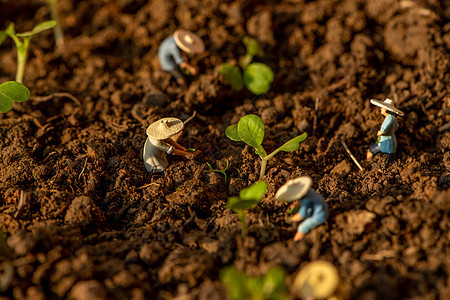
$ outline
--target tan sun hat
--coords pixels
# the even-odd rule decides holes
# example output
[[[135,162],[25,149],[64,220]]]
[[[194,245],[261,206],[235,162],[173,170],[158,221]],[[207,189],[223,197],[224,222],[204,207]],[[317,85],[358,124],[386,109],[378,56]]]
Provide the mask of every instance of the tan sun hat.
[[[301,177],[294,179],[290,180],[285,184],[279,188],[275,196],[276,199],[282,202],[292,202],[296,200],[301,199],[309,190],[312,184],[312,179],[309,177],[303,176],[305,177]]]
[[[151,138],[159,140],[163,140],[168,138],[180,132],[184,128],[184,123],[179,119],[171,117],[167,117],[159,120],[149,125],[146,131],[147,135]]]
[[[205,48],[205,46],[203,40],[196,34],[192,32],[184,30],[176,30],[173,36],[176,43],[179,48],[185,52],[194,54],[196,53],[200,53],[204,52]]]
[[[339,275],[337,269],[330,262],[318,260],[310,263],[307,265],[299,272],[294,281],[294,286],[295,294],[301,298],[307,298],[312,297],[316,299],[326,299],[334,295],[339,285]]]
[[[376,99],[372,99],[369,101],[373,104],[382,108],[384,108],[401,116],[404,116],[404,113],[398,109],[396,107],[395,109],[394,103],[391,99],[387,98],[386,97],[385,101],[381,101]]]

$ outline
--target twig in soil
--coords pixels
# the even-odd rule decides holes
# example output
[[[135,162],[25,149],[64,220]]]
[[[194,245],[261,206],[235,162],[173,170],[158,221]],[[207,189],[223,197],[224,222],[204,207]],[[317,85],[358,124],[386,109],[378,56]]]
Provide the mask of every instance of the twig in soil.
[[[351,152],[347,146],[344,140],[344,137],[342,137],[341,140],[341,142],[347,152],[352,159],[361,171],[364,169],[362,167],[357,160]]]
[[[161,184],[154,182],[147,184],[143,186],[136,188],[139,189],[143,189],[148,187],[152,185],[153,185],[159,186]]]
[[[21,189],[20,194],[19,201],[16,213],[14,214],[14,218],[18,218],[22,213],[24,208],[28,203],[31,194],[29,193],[31,192],[25,192],[22,190]]]
[[[78,180],[80,180],[81,176],[83,173],[86,167],[88,159],[88,158],[87,156],[83,167],[78,177]]]
[[[440,127],[439,127],[438,131],[441,132],[443,132],[449,129],[450,129],[450,122],[446,124]]]
[[[35,96],[30,98],[30,99],[35,101],[38,103],[44,102],[50,100],[54,98],[68,98],[70,99],[78,105],[81,106],[81,102],[75,97],[72,94],[64,92],[58,92],[47,96]]]
[[[317,120],[319,105],[319,99],[320,101],[319,97],[316,97],[315,102],[315,114],[313,122],[313,135],[315,135],[315,133],[317,126]]]
[[[189,122],[195,117],[197,112],[195,110],[192,115],[193,116],[191,116],[183,122],[185,124]]]

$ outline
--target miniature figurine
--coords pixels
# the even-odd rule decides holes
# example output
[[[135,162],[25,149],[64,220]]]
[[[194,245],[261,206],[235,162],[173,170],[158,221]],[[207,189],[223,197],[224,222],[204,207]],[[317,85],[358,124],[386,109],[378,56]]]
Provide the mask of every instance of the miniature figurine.
[[[204,52],[205,48],[204,43],[200,37],[194,33],[184,30],[176,30],[173,35],[165,39],[159,47],[158,54],[160,64],[163,70],[168,72],[172,75],[179,85],[187,86],[186,80],[178,68],[178,66],[193,75],[197,74],[197,68],[189,64],[186,54],[195,54]]]
[[[389,155],[389,161],[392,161],[397,148],[397,140],[395,134],[395,132],[398,127],[399,126],[395,115],[404,116],[404,113],[396,108],[392,100],[387,97],[384,102],[375,99],[371,99],[370,102],[375,105],[381,107],[381,114],[386,117],[382,124],[380,129],[377,134],[378,138],[375,144],[371,146],[367,152],[367,160],[371,160],[373,156],[379,153],[384,153]]]
[[[311,188],[312,180],[310,177],[300,177],[289,181],[281,187],[280,187],[275,196],[276,199],[282,202],[292,202],[298,199],[300,205],[298,213],[291,217],[289,221],[296,222],[302,221],[298,227],[297,232],[294,237],[294,241],[302,240],[310,230],[320,225],[325,223],[328,217],[328,207],[323,197]]]
[[[180,120],[172,117],[168,117],[159,120],[149,125],[146,131],[148,137],[145,143],[143,153],[144,164],[147,171],[155,173],[163,173],[164,169],[169,165],[165,154],[171,154],[183,156],[188,159],[192,159],[201,151],[190,152],[184,147],[177,143],[175,139],[171,138],[182,131],[184,127],[184,123]]]

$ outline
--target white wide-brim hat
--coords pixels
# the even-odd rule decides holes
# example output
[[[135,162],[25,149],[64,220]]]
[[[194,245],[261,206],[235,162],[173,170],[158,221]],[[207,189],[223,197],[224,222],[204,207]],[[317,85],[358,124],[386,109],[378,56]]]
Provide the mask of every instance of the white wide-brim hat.
[[[179,119],[171,117],[167,117],[159,120],[149,125],[146,131],[147,135],[151,138],[159,140],[163,140],[168,138],[180,132],[184,128],[184,123]]]
[[[306,195],[310,188],[312,184],[312,179],[309,177],[303,176],[305,177],[301,177],[294,179],[290,180],[285,184],[279,188],[275,196],[276,199],[282,202],[292,202],[301,198]]]
[[[386,97],[385,101],[381,101],[376,99],[372,99],[369,101],[373,104],[382,108],[384,108],[401,116],[404,116],[404,113],[398,109],[396,107],[395,109],[394,103],[391,99],[387,98]]]
[[[316,299],[326,299],[334,295],[337,289],[340,281],[337,269],[330,262],[318,260],[308,264],[299,272],[294,281],[294,289],[297,295],[302,298],[307,298],[312,297]]]
[[[176,30],[174,33],[174,39],[178,47],[185,52],[194,54],[196,53],[200,53],[204,52],[205,48],[205,45],[202,39],[196,34],[192,32],[184,30]]]

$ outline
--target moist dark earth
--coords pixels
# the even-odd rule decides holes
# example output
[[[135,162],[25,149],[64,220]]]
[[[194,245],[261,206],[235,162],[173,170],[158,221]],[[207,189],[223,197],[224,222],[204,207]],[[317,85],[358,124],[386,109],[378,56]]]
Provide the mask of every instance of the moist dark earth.
[[[59,1],[60,21],[65,34],[65,45],[56,49],[51,29],[33,37],[23,83],[31,89],[31,99],[0,116],[0,229],[4,232],[15,272],[13,280],[0,299],[225,299],[228,293],[219,278],[220,269],[231,264],[251,276],[262,275],[274,265],[285,269],[288,297],[295,299],[292,287],[295,276],[309,261],[326,260],[335,265],[351,299],[448,299],[450,292],[450,131],[440,128],[450,122],[450,52],[449,1],[345,0],[218,1],[214,0],[145,1],[141,0]],[[295,152],[277,154],[269,163],[264,179],[269,186],[261,204],[247,213],[249,236],[242,238],[238,216],[226,208],[227,199],[259,179],[259,158],[249,146],[227,139],[223,130],[249,113],[260,115],[266,127],[264,146],[269,153],[294,136],[307,132],[308,137]],[[286,222],[288,205],[274,201],[275,191],[289,179],[307,175],[313,178],[313,187],[325,197],[331,213],[327,223],[310,232],[303,241],[292,241],[296,227]],[[170,155],[164,178],[146,173],[141,157],[148,124],[168,115],[185,120],[196,110],[197,116],[187,124],[179,142],[203,151],[194,161]],[[248,35],[259,40],[266,56],[254,59],[270,65],[276,76],[269,93],[258,98],[247,91],[233,92],[217,72],[223,62],[236,61],[246,52],[241,38]],[[206,43],[207,54],[192,59],[200,68],[199,76],[189,78],[189,89],[183,90],[158,66],[157,51],[159,44],[179,27],[198,33]],[[370,162],[365,161],[366,150],[373,144],[383,119],[379,109],[368,101],[372,98],[383,100],[389,96],[406,115],[399,118],[398,149],[394,163],[381,155]],[[0,4],[0,24],[3,29],[13,20],[19,33],[50,18],[44,1],[2,0]],[[15,79],[15,47],[10,39],[0,45],[0,82]],[[219,173],[207,173],[207,162],[221,170],[229,159],[228,181]],[[360,171],[342,147],[342,138],[365,169]],[[18,213],[21,193],[28,200]]]

